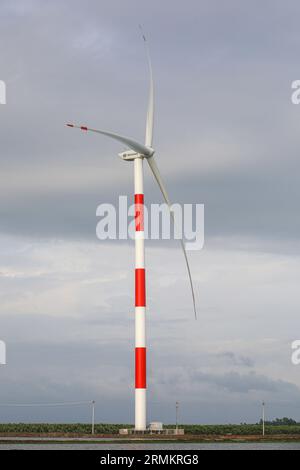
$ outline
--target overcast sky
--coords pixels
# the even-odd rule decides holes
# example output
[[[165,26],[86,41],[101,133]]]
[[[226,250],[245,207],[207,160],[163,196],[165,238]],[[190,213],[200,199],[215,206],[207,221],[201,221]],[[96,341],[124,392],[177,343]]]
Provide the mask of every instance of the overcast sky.
[[[133,372],[134,330],[133,286],[134,251],[132,243],[101,242],[96,239],[96,209],[99,203],[116,203],[119,194],[133,196],[133,166],[115,156],[124,149],[116,143],[96,135],[84,135],[63,126],[70,121],[112,130],[142,140],[144,136],[148,83],[148,70],[138,24],[142,22],[150,44],[156,87],[155,149],[158,163],[174,202],[205,204],[205,249],[189,254],[195,286],[199,320],[195,323],[184,261],[179,247],[173,242],[151,242],[147,252],[149,420],[175,421],[175,401],[180,401],[180,421],[193,423],[254,422],[260,419],[260,402],[266,400],[268,417],[290,416],[300,420],[300,368],[291,364],[291,341],[300,339],[299,302],[300,251],[299,236],[299,141],[300,107],[291,103],[291,82],[300,78],[299,57],[300,37],[299,25],[300,5],[296,0],[276,1],[204,0],[198,1],[72,0],[2,0],[0,7],[0,77],[7,85],[7,105],[0,105],[1,164],[0,169],[0,336],[7,344],[7,365],[0,368],[0,403],[42,403],[97,400],[96,421],[133,422]],[[76,408],[0,408],[0,421],[88,421],[91,409],[85,406]],[[145,172],[146,201],[162,201],[149,172]]]

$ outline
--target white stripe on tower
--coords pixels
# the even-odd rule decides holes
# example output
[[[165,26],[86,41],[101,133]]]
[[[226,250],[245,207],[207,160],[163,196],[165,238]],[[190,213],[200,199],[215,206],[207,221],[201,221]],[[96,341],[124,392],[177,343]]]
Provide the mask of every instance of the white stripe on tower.
[[[143,182],[143,158],[136,158],[134,161],[135,200],[135,430],[146,430],[146,343],[145,320],[146,297],[145,280],[145,267],[144,244],[144,205]]]

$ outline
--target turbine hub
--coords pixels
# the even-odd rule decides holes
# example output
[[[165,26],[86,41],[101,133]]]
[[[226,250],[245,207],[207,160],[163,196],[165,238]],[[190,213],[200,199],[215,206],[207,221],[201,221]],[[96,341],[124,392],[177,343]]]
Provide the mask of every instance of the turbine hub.
[[[147,147],[149,151],[149,155],[148,155],[144,157],[149,158],[153,156],[155,152],[155,150],[151,147]]]

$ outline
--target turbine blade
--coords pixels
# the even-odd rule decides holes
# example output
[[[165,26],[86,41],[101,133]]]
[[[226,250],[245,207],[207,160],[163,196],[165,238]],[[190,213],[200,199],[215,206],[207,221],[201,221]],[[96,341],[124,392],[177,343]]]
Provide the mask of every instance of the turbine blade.
[[[163,182],[154,157],[151,157],[146,159],[160,189],[164,199],[170,210],[170,212],[174,225],[176,225],[174,214],[171,208],[171,203],[167,192]],[[180,240],[184,256],[188,273],[190,284],[192,296],[195,317],[197,320],[197,314],[196,307],[194,290],[192,277],[187,255],[187,254],[183,240]]]
[[[80,126],[72,124],[66,124],[68,127],[80,129],[83,131],[88,131],[98,133],[106,136],[111,138],[124,144],[132,150],[138,153],[147,157],[151,156],[153,154],[153,150],[150,148],[133,140],[130,138],[107,131],[90,128],[89,128],[85,126]]]
[[[150,77],[149,90],[149,95],[148,108],[147,115],[146,126],[145,145],[151,147],[152,147],[153,138],[154,116],[154,86],[153,73],[151,59],[146,37],[140,24],[140,27],[145,46]]]

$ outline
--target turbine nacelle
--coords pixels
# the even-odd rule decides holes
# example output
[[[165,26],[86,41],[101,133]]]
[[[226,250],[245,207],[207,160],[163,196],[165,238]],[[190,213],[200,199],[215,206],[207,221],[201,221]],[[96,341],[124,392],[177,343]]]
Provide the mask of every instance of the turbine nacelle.
[[[133,161],[134,159],[139,157],[141,155],[138,153],[130,150],[119,153],[118,155],[122,160],[129,161]]]
[[[153,156],[154,152],[155,151],[151,148],[149,148],[149,152],[147,155],[140,153],[138,153],[132,150],[128,150],[120,153],[118,155],[122,160],[127,161],[132,161],[137,158],[149,158]]]

